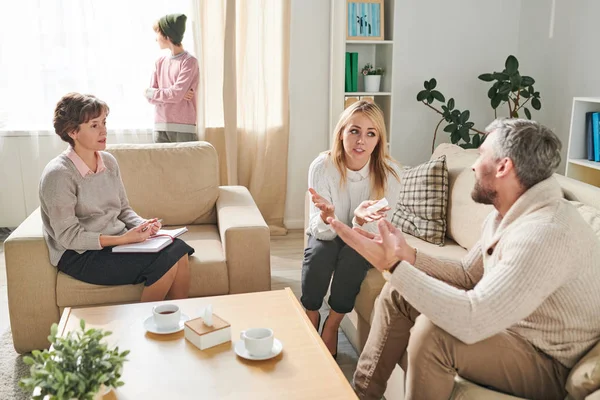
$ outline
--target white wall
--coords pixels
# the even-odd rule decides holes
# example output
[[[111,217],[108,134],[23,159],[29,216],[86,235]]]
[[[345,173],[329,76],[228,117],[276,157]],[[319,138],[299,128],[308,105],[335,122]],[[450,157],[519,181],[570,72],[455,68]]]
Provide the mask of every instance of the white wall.
[[[564,172],[572,104],[572,98],[579,96],[600,96],[600,75],[597,68],[600,63],[600,55],[597,50],[600,36],[600,25],[596,22],[600,11],[600,3],[596,0],[556,0],[555,19],[553,38],[549,37],[551,6],[552,0],[527,0],[522,3],[519,44],[519,59],[529,72],[537,81],[535,87],[541,93],[542,109],[533,118],[554,130],[563,143],[563,160],[559,172]]]
[[[323,0],[292,0],[291,23],[290,82],[290,138],[289,142],[287,196],[284,222],[289,229],[302,229],[304,222],[304,195],[307,189],[307,178],[309,165],[319,153],[327,149],[328,144],[329,82],[329,66],[330,2]]]
[[[415,165],[428,159],[431,154],[431,144],[435,127],[439,120],[438,114],[416,101],[416,95],[423,87],[423,81],[436,77],[438,88],[447,98],[453,97],[461,110],[469,109],[476,128],[483,129],[494,117],[487,94],[490,85],[477,79],[481,73],[502,70],[506,56],[517,53],[519,32],[519,19],[521,0],[484,1],[478,0],[429,0],[395,0],[394,65],[392,155],[404,165]],[[448,133],[438,131],[438,143],[449,142]]]
[[[600,3],[596,0],[556,0],[553,38],[549,37],[552,0],[505,0],[496,2],[471,0],[442,1],[396,0],[394,58],[394,109],[392,155],[406,165],[417,164],[429,157],[433,132],[438,120],[438,115],[415,101],[416,93],[422,89],[422,82],[432,77],[437,79],[439,89],[448,97],[454,97],[460,109],[469,109],[477,127],[483,128],[494,116],[486,95],[489,85],[476,79],[480,73],[502,69],[507,54],[515,54],[520,61],[520,73],[536,78],[535,89],[541,93],[542,107],[540,111],[532,110],[533,118],[553,129],[563,142],[563,160],[558,172],[564,172],[573,96],[600,96],[600,75],[597,67],[600,63],[600,54],[596,50],[600,29],[596,21],[600,11]],[[446,133],[438,132],[438,142],[450,140]],[[456,58],[459,52],[463,58]]]

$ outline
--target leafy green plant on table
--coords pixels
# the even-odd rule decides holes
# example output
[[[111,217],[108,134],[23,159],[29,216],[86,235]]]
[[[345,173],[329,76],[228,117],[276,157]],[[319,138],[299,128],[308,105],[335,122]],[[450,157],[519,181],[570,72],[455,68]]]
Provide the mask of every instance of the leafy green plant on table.
[[[30,366],[30,377],[22,379],[18,384],[24,389],[33,392],[32,399],[82,399],[91,400],[100,390],[102,385],[116,388],[125,384],[120,380],[122,368],[129,351],[119,352],[118,346],[112,350],[100,340],[112,333],[98,329],[85,329],[85,321],[81,320],[80,325],[81,331],[71,331],[64,337],[57,336],[58,328],[56,324],[52,325],[50,335],[48,339],[52,345],[51,349],[42,351],[34,350],[31,357],[25,357],[24,362]]]
[[[529,104],[534,110],[541,110],[540,93],[534,89],[535,80],[529,76],[522,76],[519,71],[519,63],[516,57],[509,55],[505,62],[505,67],[503,71],[482,74],[477,78],[485,82],[493,82],[487,94],[494,112],[494,117],[498,118],[498,109],[506,105],[508,118],[519,118],[522,109],[527,119],[531,119],[531,111],[525,106]],[[474,123],[470,121],[471,114],[469,110],[462,111],[456,107],[454,98],[450,98],[446,103],[445,96],[437,89],[437,80],[433,78],[424,82],[424,89],[417,94],[417,101],[421,102],[442,116],[435,129],[432,146],[433,153],[438,129],[443,122],[447,123],[443,130],[450,134],[451,142],[465,148],[478,148],[485,139],[485,132],[475,128]],[[442,102],[441,110],[431,105],[436,101]]]

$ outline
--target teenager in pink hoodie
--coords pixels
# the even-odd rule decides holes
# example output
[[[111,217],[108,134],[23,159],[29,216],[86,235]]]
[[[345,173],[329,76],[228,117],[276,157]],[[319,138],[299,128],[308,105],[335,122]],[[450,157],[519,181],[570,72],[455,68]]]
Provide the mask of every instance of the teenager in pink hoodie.
[[[145,95],[150,103],[155,105],[155,118],[154,141],[158,143],[165,142],[185,142],[198,140],[196,126],[197,112],[195,95],[199,79],[199,69],[197,59],[189,53],[183,49],[182,43],[187,17],[183,14],[169,14],[161,18],[154,24],[153,28],[156,33],[156,40],[161,49],[171,49],[171,55],[163,56],[156,61],[155,68],[151,81],[150,87],[146,89]]]

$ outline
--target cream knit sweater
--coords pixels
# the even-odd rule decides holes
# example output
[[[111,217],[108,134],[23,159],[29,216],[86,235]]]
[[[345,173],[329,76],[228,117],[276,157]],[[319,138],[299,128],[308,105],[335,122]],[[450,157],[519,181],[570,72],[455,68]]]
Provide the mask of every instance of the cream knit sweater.
[[[392,275],[391,283],[411,304],[435,324],[467,344],[478,342],[507,329],[519,334],[540,350],[570,368],[600,339],[600,243],[591,228],[581,217],[573,206],[563,199],[561,188],[553,177],[534,186],[521,196],[503,217],[495,210],[485,220],[481,239],[461,262],[434,259],[419,251],[414,267],[405,262],[400,263]]]

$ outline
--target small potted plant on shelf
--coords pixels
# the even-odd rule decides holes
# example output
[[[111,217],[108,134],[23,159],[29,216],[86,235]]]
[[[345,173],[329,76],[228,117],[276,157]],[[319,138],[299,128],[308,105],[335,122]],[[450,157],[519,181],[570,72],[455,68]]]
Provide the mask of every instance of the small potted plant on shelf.
[[[367,63],[363,68],[361,72],[364,78],[364,86],[365,92],[379,92],[380,90],[381,77],[384,73],[384,68],[374,67],[371,63]]]
[[[50,350],[39,351],[34,350],[31,357],[25,357],[24,362],[30,366],[30,377],[22,379],[18,384],[24,389],[32,392],[32,399],[49,400],[72,399],[89,400],[100,399],[113,388],[125,385],[120,379],[123,365],[130,351],[119,352],[119,348],[109,349],[106,343],[101,343],[102,339],[112,333],[97,329],[85,329],[85,322],[81,319],[80,326],[82,331],[70,332],[64,337],[57,337],[58,328],[56,324],[52,325],[49,340],[52,346]]]

